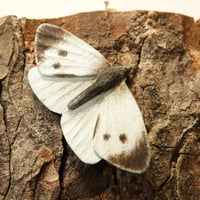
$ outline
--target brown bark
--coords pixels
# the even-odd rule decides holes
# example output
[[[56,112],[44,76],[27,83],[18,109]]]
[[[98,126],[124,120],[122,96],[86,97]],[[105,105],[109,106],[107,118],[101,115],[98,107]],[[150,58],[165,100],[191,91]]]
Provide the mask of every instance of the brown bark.
[[[132,200],[157,199],[168,200],[175,199],[196,200],[200,199],[200,107],[200,24],[189,17],[177,14],[142,11],[135,11],[131,12],[98,12],[84,13],[57,19],[40,20],[18,19],[12,15],[0,19],[0,75],[2,87],[0,113],[0,199],[53,199],[91,199],[111,199]],[[136,98],[143,115],[148,132],[152,158],[150,168],[143,174],[133,174],[117,169],[103,161],[95,165],[87,165],[81,162],[70,149],[62,138],[62,132],[59,124],[60,116],[51,112],[40,103],[31,90],[27,78],[27,72],[34,64],[34,36],[36,28],[43,22],[53,23],[72,32],[96,48],[112,63],[118,62],[123,65],[132,65],[134,69],[127,83]]]

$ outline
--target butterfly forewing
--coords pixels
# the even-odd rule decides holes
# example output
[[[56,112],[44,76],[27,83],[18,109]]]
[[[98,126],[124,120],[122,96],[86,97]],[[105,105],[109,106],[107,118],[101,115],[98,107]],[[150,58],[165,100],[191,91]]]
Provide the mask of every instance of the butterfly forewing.
[[[98,122],[96,128],[94,140],[95,140],[95,149],[99,156],[111,163],[120,168],[131,172],[140,173],[144,171],[148,167],[149,163],[149,149],[147,141],[147,135],[145,127],[140,111],[136,102],[133,96],[124,81],[120,85],[112,89],[105,94],[104,101],[102,101],[99,111],[100,111]]]
[[[29,71],[28,75],[28,79],[32,89],[40,101],[50,110],[57,113],[62,114],[67,108],[68,102],[85,89],[94,82],[93,81],[93,80],[85,78],[73,77],[69,78],[65,77],[49,77],[42,74],[39,72],[38,67],[34,67]]]
[[[35,49],[36,53],[36,62],[40,65],[39,69],[44,75],[51,76],[88,76],[95,75],[98,71],[100,69],[109,65],[107,61],[99,52],[89,45],[71,33],[60,28],[56,26],[47,24],[41,24],[37,30],[36,35],[35,43],[36,47]]]
[[[66,110],[62,115],[61,121],[61,125],[65,139],[70,146],[71,148],[79,158],[81,160],[86,163],[91,164],[93,164],[99,162],[102,158],[95,152],[94,147],[94,134],[99,113],[99,105],[102,100],[102,99],[101,95],[100,95],[91,100],[74,110]]]

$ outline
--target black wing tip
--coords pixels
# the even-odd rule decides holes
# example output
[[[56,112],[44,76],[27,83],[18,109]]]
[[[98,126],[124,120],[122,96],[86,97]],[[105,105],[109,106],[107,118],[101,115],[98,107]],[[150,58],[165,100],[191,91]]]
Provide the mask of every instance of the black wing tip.
[[[128,152],[123,152],[117,155],[111,156],[108,159],[109,162],[123,170],[125,170],[134,173],[142,173],[146,171],[150,164],[150,156],[149,145],[146,139],[146,137],[143,137],[138,143],[136,147],[132,151]]]
[[[45,58],[45,51],[48,49],[53,47],[57,44],[62,41],[65,35],[65,31],[61,28],[52,24],[44,23],[40,25],[39,26],[37,29],[35,39],[35,51],[36,63],[38,64],[44,60]]]

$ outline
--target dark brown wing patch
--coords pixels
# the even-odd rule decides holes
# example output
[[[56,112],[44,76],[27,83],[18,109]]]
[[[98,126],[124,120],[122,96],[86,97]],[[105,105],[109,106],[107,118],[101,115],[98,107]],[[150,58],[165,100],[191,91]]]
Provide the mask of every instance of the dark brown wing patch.
[[[60,68],[61,66],[62,65],[58,62],[55,63],[51,66],[54,67],[56,69]]]
[[[120,168],[125,169],[131,172],[143,172],[148,167],[150,158],[149,153],[149,149],[145,134],[144,134],[143,138],[139,141],[135,149],[130,152],[123,152],[117,155],[111,156],[108,159],[108,161],[117,166],[120,166]]]

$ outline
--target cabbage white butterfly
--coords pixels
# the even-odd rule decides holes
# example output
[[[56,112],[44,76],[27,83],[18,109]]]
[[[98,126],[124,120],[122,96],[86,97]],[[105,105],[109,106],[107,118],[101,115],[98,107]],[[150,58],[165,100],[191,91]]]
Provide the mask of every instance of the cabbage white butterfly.
[[[141,113],[135,99],[125,82],[126,76],[130,69],[122,66],[111,66],[105,58],[95,49],[71,33],[60,28],[54,25],[46,24],[41,24],[36,31],[35,44],[35,53],[37,66],[29,70],[28,77],[29,82],[34,93],[43,104],[52,111],[61,114],[61,125],[64,136],[67,142],[76,155],[84,162],[90,164],[96,163],[103,159],[116,166],[124,170],[135,173],[140,173],[146,170],[150,163],[149,146],[147,139],[147,134]]]

